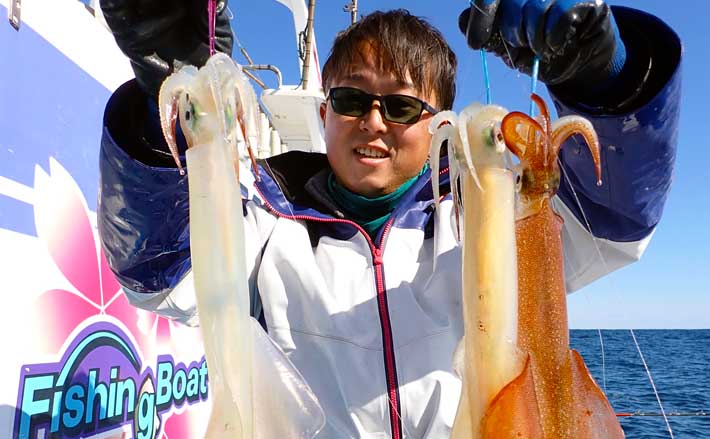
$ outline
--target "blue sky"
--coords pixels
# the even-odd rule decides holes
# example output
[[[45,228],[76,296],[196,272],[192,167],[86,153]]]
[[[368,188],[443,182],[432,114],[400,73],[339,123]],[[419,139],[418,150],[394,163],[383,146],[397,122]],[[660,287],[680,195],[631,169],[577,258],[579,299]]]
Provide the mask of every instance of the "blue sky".
[[[678,150],[673,187],[662,218],[652,242],[641,261],[618,271],[569,296],[570,324],[572,328],[710,328],[710,255],[710,198],[705,190],[708,172],[701,152],[710,147],[710,135],[703,130],[708,126],[707,118],[700,120],[707,111],[703,97],[709,98],[704,55],[709,51],[710,35],[706,29],[710,15],[710,2],[699,0],[684,0],[682,9],[665,0],[631,1],[609,1],[609,3],[641,8],[663,19],[680,35],[684,46],[682,107]],[[229,4],[234,16],[233,26],[240,43],[247,49],[255,63],[273,63],[283,71],[285,84],[297,84],[300,78],[296,56],[296,45],[289,11],[276,1],[242,2],[234,0]],[[359,0],[361,13],[379,9],[406,8],[416,15],[423,16],[443,32],[459,58],[458,93],[455,105],[457,111],[473,101],[483,101],[485,97],[479,55],[467,48],[456,27],[458,13],[468,5],[467,1],[447,0],[443,1]],[[489,57],[493,101],[510,109],[527,110],[530,87],[529,78],[508,69],[494,57]],[[317,2],[315,18],[316,35],[321,63],[326,59],[335,34],[349,24],[350,15],[342,10],[347,0]],[[261,75],[268,82],[272,77]]]

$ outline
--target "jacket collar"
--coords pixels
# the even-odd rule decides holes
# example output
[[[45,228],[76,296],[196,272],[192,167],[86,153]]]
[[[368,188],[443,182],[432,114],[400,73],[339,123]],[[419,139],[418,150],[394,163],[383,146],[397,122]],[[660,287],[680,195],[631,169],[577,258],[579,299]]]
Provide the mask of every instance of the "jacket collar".
[[[280,214],[289,217],[307,217],[329,219],[345,219],[344,213],[339,210],[335,201],[330,198],[326,189],[328,175],[331,169],[324,153],[308,153],[300,151],[294,151],[258,161],[261,179],[255,183],[266,203]],[[431,169],[427,169],[402,198],[392,215],[395,219],[394,225],[404,226],[412,222],[412,214],[417,211],[423,212],[433,202],[433,192],[431,186]],[[446,157],[441,157],[440,192],[444,196],[450,192],[448,161]]]

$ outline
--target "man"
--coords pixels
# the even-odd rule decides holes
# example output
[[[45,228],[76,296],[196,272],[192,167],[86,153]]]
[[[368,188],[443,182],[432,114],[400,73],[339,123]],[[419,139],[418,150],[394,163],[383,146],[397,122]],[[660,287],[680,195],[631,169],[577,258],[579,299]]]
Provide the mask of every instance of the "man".
[[[338,36],[323,69],[325,101],[320,110],[325,129],[326,155],[291,152],[260,162],[262,179],[253,183],[245,169],[239,175],[249,194],[244,202],[252,311],[305,377],[325,410],[327,423],[320,438],[374,437],[447,438],[455,415],[461,385],[450,365],[454,349],[462,334],[460,252],[451,221],[452,203],[449,196],[434,210],[427,157],[430,139],[426,128],[434,112],[452,108],[456,59],[439,32],[424,21],[400,10],[370,14]],[[568,0],[549,1],[484,0],[462,13],[458,23],[472,48],[490,50],[521,71],[529,71],[534,52],[541,59],[540,78],[549,85],[560,113],[580,112],[592,120],[602,140],[605,186],[596,188],[586,154],[572,143],[563,148],[563,166],[574,188],[563,184],[554,205],[566,219],[564,234],[568,287],[571,291],[618,267],[638,258],[658,220],[670,185],[678,109],[680,46],[676,34],[656,18],[631,9],[609,7],[600,1]],[[208,56],[203,1],[172,1],[170,9],[147,2],[102,0],[102,7],[119,45],[132,60],[137,79],[119,88],[107,105],[101,155],[100,234],[110,264],[133,304],[190,324],[196,323],[190,266],[186,178],[179,175],[161,137],[154,110],[156,92],[175,58],[202,65]],[[231,52],[231,35],[224,4],[219,4],[217,46],[220,51]],[[607,264],[597,263],[592,234],[598,238]],[[442,193],[449,191],[448,174],[441,175]]]

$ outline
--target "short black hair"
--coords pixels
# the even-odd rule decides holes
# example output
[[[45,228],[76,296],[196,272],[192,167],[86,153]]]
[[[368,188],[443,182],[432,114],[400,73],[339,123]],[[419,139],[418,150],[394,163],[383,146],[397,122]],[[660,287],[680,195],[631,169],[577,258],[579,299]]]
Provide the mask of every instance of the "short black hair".
[[[455,93],[456,56],[439,31],[424,19],[413,15],[404,8],[388,11],[376,11],[363,17],[344,31],[337,35],[328,58],[323,66],[322,77],[324,88],[327,95],[331,82],[346,74],[353,65],[373,54],[382,70],[392,72],[398,80],[405,82],[408,73],[413,83],[415,90],[428,96],[433,94],[437,100],[438,110],[452,109]]]

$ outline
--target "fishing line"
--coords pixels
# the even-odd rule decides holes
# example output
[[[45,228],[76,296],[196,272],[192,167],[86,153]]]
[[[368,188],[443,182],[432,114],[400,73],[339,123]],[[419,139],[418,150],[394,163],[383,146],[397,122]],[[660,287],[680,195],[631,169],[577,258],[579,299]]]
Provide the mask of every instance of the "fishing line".
[[[484,78],[486,102],[486,105],[492,105],[491,89],[489,75],[487,60],[485,51],[481,48],[480,53],[482,66]]]
[[[516,69],[511,53],[501,31],[499,29],[499,36],[500,40],[503,45],[506,54],[508,58],[507,64],[503,58],[503,62],[511,69],[507,69],[506,75],[514,74],[516,79],[520,78],[520,71]],[[526,89],[525,91],[524,85],[518,84],[523,91],[529,96],[530,95]],[[531,99],[531,109],[535,105]],[[535,81],[537,81],[536,76],[535,74]],[[509,78],[508,75],[504,80]],[[532,118],[532,112],[531,115]]]
[[[390,407],[394,412],[397,417],[400,421],[400,423],[405,434],[404,437],[413,437],[407,429],[405,423],[403,422],[401,417],[398,411],[393,408],[393,404],[392,400],[389,396],[389,392],[387,392],[388,398],[390,402]]]
[[[605,368],[605,355],[603,339],[602,333],[600,328],[597,328],[598,333],[600,342],[601,349],[602,363],[602,368],[603,386],[604,392],[606,395],[607,391],[606,379]]]
[[[207,0],[208,25],[209,39],[209,51],[210,57],[216,53],[215,47],[216,19],[216,0]]]
[[[264,89],[268,88],[259,74],[259,70],[255,70],[251,71],[242,68],[242,72],[247,76],[251,78],[256,83]],[[239,49],[240,52],[246,61],[248,66],[254,65],[254,64],[248,52],[239,39],[235,33],[233,33],[234,37],[234,41]],[[263,109],[261,110],[266,113]],[[261,100],[260,103],[261,108]]]
[[[596,236],[591,233],[591,226],[582,206],[577,193],[564,167],[560,158],[557,158],[558,165],[565,180],[572,191],[578,208],[581,213],[585,223],[587,230],[589,230],[593,242],[598,256],[604,267],[604,271],[608,273],[609,271],[608,265],[599,247]],[[606,377],[605,352],[602,334],[600,328],[597,328],[599,336],[602,361],[602,372],[604,392],[606,394],[607,392]],[[615,291],[616,290],[613,286],[611,290]],[[609,282],[613,282],[610,278]]]
[[[486,105],[490,105],[492,103],[491,90],[488,67],[486,56],[484,49],[480,49],[480,54],[483,73],[484,78],[485,96],[485,101]],[[488,16],[488,13],[475,4],[473,0],[470,0],[469,3],[470,7],[475,8],[481,13]],[[469,31],[471,27],[467,26],[466,34],[466,38],[468,42]],[[470,19],[470,12],[469,14],[469,21]]]
[[[616,416],[619,417],[659,417],[663,416],[672,417],[710,417],[710,413],[702,410],[695,412],[669,412],[664,414],[660,412],[643,412],[639,411],[633,412],[617,413]]]
[[[592,234],[592,229],[589,221],[583,209],[577,193],[565,169],[562,165],[561,159],[558,157],[558,165],[565,180],[571,189],[578,207],[581,213],[587,229],[589,232],[596,251],[603,266],[606,273],[610,272],[607,262],[600,249],[597,237]],[[633,329],[630,329],[636,347],[646,371],[662,414],[670,435],[672,439],[674,439],[673,433],[669,423],[658,392],[639,345],[637,343]],[[613,278],[608,280],[612,285],[612,291],[618,291],[614,284]]]
[[[648,367],[639,345],[636,339],[633,329],[630,329],[630,332],[645,369],[650,382],[659,405],[663,418],[665,422],[670,435],[672,439],[674,439],[673,433],[661,402],[659,394],[657,390],[650,371]]]
[[[499,36],[500,38],[509,60],[509,66],[514,69],[515,67],[511,54],[508,48],[505,40],[503,36],[502,31],[499,30]]]
[[[475,8],[483,14],[486,15],[488,15],[488,13],[482,9],[477,5],[475,4],[473,0],[470,0],[469,2],[470,6]]]
[[[531,77],[531,94],[537,92],[537,87],[539,68],[539,58],[536,54],[533,61]],[[535,112],[535,104],[531,99],[530,104],[529,115],[534,118]]]

